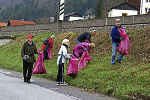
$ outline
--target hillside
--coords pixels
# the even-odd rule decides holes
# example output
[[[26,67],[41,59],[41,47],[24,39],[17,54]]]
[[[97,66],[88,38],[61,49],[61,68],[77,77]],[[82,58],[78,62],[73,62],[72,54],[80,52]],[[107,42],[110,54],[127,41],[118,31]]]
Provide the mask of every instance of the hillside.
[[[21,3],[25,0],[0,0],[0,7],[3,8],[9,7],[16,4]]]
[[[97,3],[98,0],[66,0],[65,7],[65,13],[76,12],[77,12],[82,15],[91,15],[95,14]]]
[[[47,19],[52,16],[55,16],[57,11],[57,4],[58,0],[0,0],[0,21],[3,21],[8,22],[9,19],[17,19],[34,20],[43,18]],[[100,12],[100,16],[103,17],[105,16],[106,9],[107,7],[107,11],[112,7],[125,1],[126,0],[107,0],[107,3],[106,0],[66,0],[65,3],[65,13],[77,12],[82,15],[92,15],[99,14]]]
[[[48,18],[52,16],[55,16],[57,11],[57,4],[58,0],[25,0],[1,0],[0,3],[2,9],[0,9],[0,21],[4,21],[6,22],[10,19],[17,19],[34,20],[44,18]],[[96,6],[97,4],[97,0],[66,0],[65,5],[65,13],[77,12],[81,14],[82,15],[94,14],[95,12]]]
[[[101,93],[111,96],[114,96],[123,100],[133,100],[133,98],[145,100],[149,100],[150,98],[150,88],[149,90],[150,84],[150,44],[149,46],[150,41],[149,36],[150,38],[150,28],[136,28],[128,30],[127,29],[127,33],[130,39],[130,51],[129,56],[125,56],[122,62],[122,64],[111,65],[110,63],[111,57],[111,46],[110,33],[105,31],[99,31],[96,35],[96,36],[92,38],[93,42],[96,44],[96,48],[90,52],[93,59],[92,63],[88,63],[88,66],[84,69],[80,70],[76,77],[73,78],[66,75],[65,76],[65,80],[71,85],[76,86],[82,88],[86,91],[92,92]],[[5,46],[0,47],[0,67],[23,72],[22,71],[22,63],[21,59],[20,54],[21,47],[24,41],[26,41],[26,38],[24,34],[19,34],[21,35],[16,35],[16,40],[13,40],[12,42]],[[61,42],[64,38],[68,38],[69,39],[71,43],[69,51],[69,53],[72,53],[72,49],[76,44],[75,39],[76,41],[76,38],[79,33],[65,33],[67,34],[56,35],[56,38],[54,42],[54,47],[52,52],[54,53],[52,59],[44,62],[45,65],[47,70],[47,74],[45,75],[36,75],[36,76],[54,80],[56,80],[57,70],[56,59],[57,61],[57,54],[60,47]],[[48,37],[53,34],[38,34],[40,35],[35,35],[35,36],[34,40],[39,50],[41,48],[42,44],[44,38]],[[66,73],[66,68],[65,71]]]
[[[12,1],[10,0],[11,1],[7,1],[8,3],[8,5],[4,5],[4,9],[1,10],[0,15],[0,21],[4,21],[6,22],[10,19],[21,19],[30,20],[34,20],[47,17],[55,16],[57,8],[57,4],[56,6],[58,0],[43,0],[45,1],[41,0],[23,0],[22,2],[20,1],[17,3],[17,1],[15,1],[16,3],[12,3]],[[1,4],[6,3],[6,1],[1,1]],[[9,5],[10,4],[12,5]]]

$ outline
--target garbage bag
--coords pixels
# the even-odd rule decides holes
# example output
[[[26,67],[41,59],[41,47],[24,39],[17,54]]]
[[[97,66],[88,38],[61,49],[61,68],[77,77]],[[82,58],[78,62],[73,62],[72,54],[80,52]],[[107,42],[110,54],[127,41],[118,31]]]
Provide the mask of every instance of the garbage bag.
[[[86,65],[86,61],[92,61],[92,58],[90,56],[88,51],[84,51],[79,62],[78,67],[79,70],[86,67],[87,63]]]
[[[129,39],[124,29],[120,28],[119,31],[119,35],[122,37],[124,37],[124,40],[121,40],[120,45],[119,43],[118,49],[117,49],[119,53],[126,55],[130,54],[129,53]]]
[[[51,48],[49,47],[47,51],[48,53],[48,59],[51,59],[52,57],[51,52]]]
[[[46,72],[46,71],[43,60],[44,56],[44,54],[40,52],[40,50],[37,52],[40,53],[40,54],[37,61],[36,62],[32,72],[32,74],[45,74]]]
[[[90,55],[88,51],[86,51],[86,61],[92,61],[92,57],[91,59]]]
[[[71,76],[75,76],[78,72],[78,68],[77,64],[79,61],[80,60],[75,57],[76,56],[70,55],[71,57],[69,60],[69,62],[67,70],[67,75]]]

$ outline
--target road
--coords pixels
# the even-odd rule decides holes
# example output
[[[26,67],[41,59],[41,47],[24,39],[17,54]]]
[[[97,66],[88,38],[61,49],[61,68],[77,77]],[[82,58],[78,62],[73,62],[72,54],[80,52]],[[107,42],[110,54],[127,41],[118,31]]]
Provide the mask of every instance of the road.
[[[0,100],[117,100],[117,99],[112,98],[102,95],[96,94],[92,94],[84,92],[82,89],[74,88],[76,87],[66,86],[55,86],[55,82],[49,80],[37,78],[36,77],[32,77],[32,81],[31,79],[32,84],[28,84],[23,82],[22,74],[17,72],[5,70],[4,69],[0,69]]]
[[[53,100],[75,100],[75,99],[65,95],[61,94],[58,93],[48,89],[43,88],[37,85],[33,85],[25,84],[22,83],[22,80],[21,80],[14,78],[9,77],[3,74],[0,74],[0,92],[1,90],[0,96],[0,100],[50,100],[48,99]]]

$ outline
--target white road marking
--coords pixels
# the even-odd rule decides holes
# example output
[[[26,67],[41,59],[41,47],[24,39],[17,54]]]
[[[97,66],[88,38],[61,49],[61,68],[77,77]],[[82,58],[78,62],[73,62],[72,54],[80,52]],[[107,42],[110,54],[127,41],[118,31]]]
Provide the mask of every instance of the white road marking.
[[[0,70],[0,73],[10,75],[12,73],[7,71],[2,70]]]

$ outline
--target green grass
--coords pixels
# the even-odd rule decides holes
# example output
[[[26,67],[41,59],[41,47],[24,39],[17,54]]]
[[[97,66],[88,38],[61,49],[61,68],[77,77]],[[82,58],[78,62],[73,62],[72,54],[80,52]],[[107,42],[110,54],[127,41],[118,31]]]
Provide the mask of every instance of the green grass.
[[[97,46],[95,50],[93,50],[91,55],[92,55],[93,60],[90,64],[89,62],[86,68],[79,71],[77,75],[73,78],[68,76],[65,74],[65,79],[70,85],[82,88],[87,91],[91,92],[102,93],[107,95],[114,96],[120,99],[131,99],[131,96],[135,96],[139,95],[143,96],[150,97],[150,63],[146,61],[147,62],[143,62],[144,58],[140,58],[136,52],[140,52],[139,50],[140,48],[142,53],[143,49],[147,50],[148,48],[143,48],[143,45],[139,46],[138,44],[137,48],[135,44],[141,40],[135,39],[133,41],[133,37],[137,34],[133,34],[129,35],[132,41],[131,42],[131,46],[135,45],[133,46],[135,47],[131,48],[131,52],[129,56],[125,56],[123,60],[122,64],[111,65],[110,63],[111,57],[111,42],[109,37],[109,34],[102,32],[102,34],[99,34],[95,37],[94,42]],[[16,36],[18,37],[10,43],[4,46],[0,47],[0,67],[8,69],[17,71],[22,72],[22,62],[20,54],[21,49],[22,45],[26,40],[24,35],[22,34]],[[34,76],[42,77],[47,79],[56,80],[57,72],[57,63],[56,65],[57,58],[57,54],[60,47],[61,42],[64,38],[68,38],[73,41],[71,41],[70,51],[69,52],[71,53],[72,49],[75,44],[75,37],[79,34],[67,33],[69,34],[57,35],[56,39],[54,43],[54,47],[53,52],[56,54],[54,54],[52,59],[44,62],[47,72],[47,74],[43,75],[36,75]],[[40,35],[35,35],[35,36],[34,40],[36,44],[38,49],[40,49],[42,45],[43,39],[52,35],[53,34],[38,34]],[[66,73],[67,67],[67,63],[65,69],[65,73]],[[135,33],[132,29],[131,33]],[[143,30],[137,30],[140,32]],[[136,57],[140,59],[136,60]],[[135,50],[137,51],[133,51],[133,49]],[[146,38],[145,41],[147,41]]]

